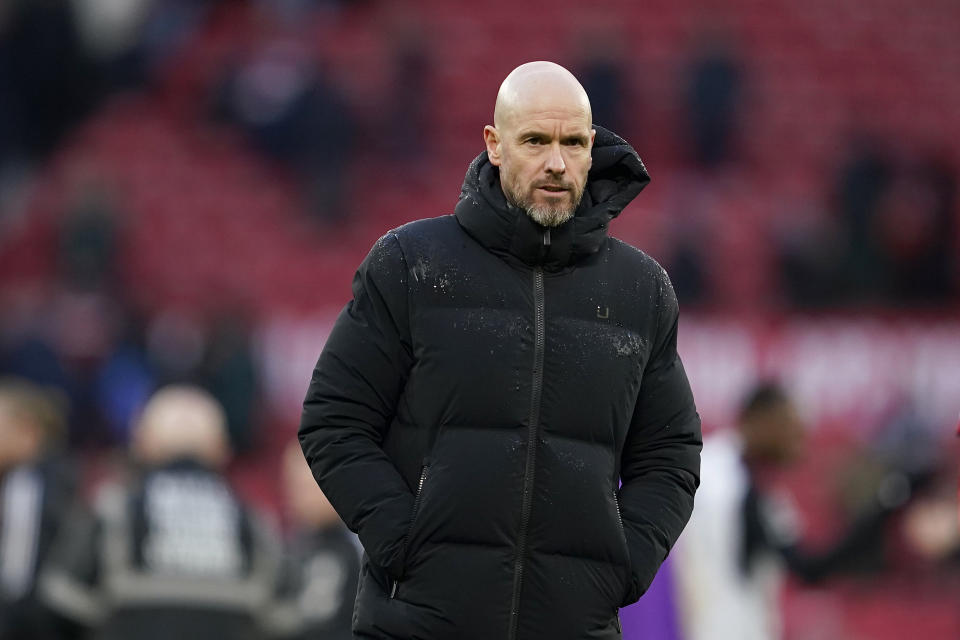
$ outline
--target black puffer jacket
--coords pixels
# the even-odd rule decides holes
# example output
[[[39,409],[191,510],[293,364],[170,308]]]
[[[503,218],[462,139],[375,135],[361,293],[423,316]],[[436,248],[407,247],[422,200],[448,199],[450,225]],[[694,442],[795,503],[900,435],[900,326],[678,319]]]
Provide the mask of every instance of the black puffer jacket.
[[[357,531],[366,551],[354,619],[354,633],[365,638],[482,639],[620,638],[616,609],[642,595],[689,517],[699,473],[700,426],[687,380],[676,351],[677,302],[665,272],[647,255],[607,235],[607,225],[650,180],[636,153],[620,138],[597,127],[592,170],[577,216],[549,232],[504,202],[497,171],[482,153],[469,168],[455,215],[413,222],[387,234],[374,247],[354,277],[354,298],[340,316],[320,356],[304,405],[299,441],[319,483],[350,528]]]

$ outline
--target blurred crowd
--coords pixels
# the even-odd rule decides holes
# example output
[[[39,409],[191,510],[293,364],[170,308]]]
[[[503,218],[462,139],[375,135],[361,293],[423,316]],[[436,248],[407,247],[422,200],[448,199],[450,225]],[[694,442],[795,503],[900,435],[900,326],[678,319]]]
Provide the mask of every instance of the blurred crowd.
[[[701,485],[693,515],[674,550],[678,603],[687,640],[759,640],[785,637],[780,604],[788,575],[807,585],[818,585],[839,574],[869,577],[904,569],[896,565],[938,565],[945,572],[960,566],[960,540],[954,522],[952,531],[919,532],[917,527],[936,528],[942,525],[926,504],[942,504],[945,490],[952,494],[954,483],[952,457],[916,441],[908,451],[902,448],[903,437],[918,438],[924,431],[917,415],[905,411],[883,424],[874,442],[851,454],[849,466],[843,476],[841,493],[846,494],[842,527],[828,540],[810,541],[795,496],[783,485],[783,475],[810,453],[809,430],[796,403],[779,383],[762,382],[745,396],[735,423],[705,439],[702,456]],[[910,550],[907,561],[891,552],[899,539]],[[828,629],[826,636],[843,637],[843,628]],[[905,518],[914,523],[912,529],[897,521]],[[950,500],[949,517],[957,516]],[[898,440],[902,447],[889,445]]]
[[[225,410],[212,395],[195,385],[177,384],[159,388],[133,417],[127,453],[105,477],[91,483],[67,447],[67,399],[61,392],[16,378],[0,378],[0,639],[13,640],[164,638],[283,639],[348,638],[360,564],[360,547],[318,488],[295,440],[285,445],[280,468],[283,500],[278,512],[264,511],[240,496],[225,473],[232,454]],[[762,640],[783,637],[780,607],[787,571],[806,583],[820,583],[837,572],[866,577],[926,567],[948,578],[960,565],[960,536],[955,499],[955,464],[934,444],[904,449],[902,439],[916,437],[915,415],[898,414],[851,459],[844,485],[847,497],[845,529],[829,543],[810,544],[803,532],[802,520],[783,479],[791,466],[808,455],[808,429],[791,397],[776,383],[762,382],[746,395],[736,422],[705,439],[701,485],[692,519],[646,598],[623,617],[625,638],[656,630],[658,640],[733,638]]]
[[[927,308],[952,304],[957,299],[958,213],[958,169],[948,155],[932,150],[921,156],[899,154],[885,142],[864,134],[853,134],[831,193],[832,216],[823,216],[802,230],[786,221],[777,243],[778,261],[786,291],[796,306],[809,307],[885,305],[903,308],[920,305]]]
[[[386,83],[391,99],[371,115],[348,101],[343,80],[332,70],[315,41],[317,21],[336,25],[342,9],[365,3],[342,0],[107,0],[13,0],[0,9],[0,91],[6,98],[0,106],[0,183],[10,192],[54,151],[68,133],[113,96],[148,91],[162,102],[165,92],[192,92],[194,88],[172,87],[180,53],[210,24],[238,9],[246,10],[252,24],[234,27],[245,39],[231,44],[210,76],[199,79],[200,127],[228,126],[244,134],[251,148],[273,163],[298,188],[304,213],[328,222],[340,222],[351,210],[344,189],[358,144],[367,146],[367,153],[406,154],[411,136],[423,123],[422,88],[429,63],[417,35],[398,18],[384,29],[384,37],[394,39],[394,68]]]
[[[232,489],[224,473],[231,455],[224,410],[209,393],[190,385],[168,385],[153,395],[136,418],[127,460],[88,494],[78,485],[78,469],[63,447],[66,428],[63,397],[44,388],[12,377],[0,380],[0,638],[7,640],[65,640],[73,638],[201,638],[246,639],[349,638],[353,597],[359,572],[359,548],[316,485],[296,442],[291,442],[283,458],[284,534],[270,515],[256,510]]]
[[[356,212],[356,174],[383,187],[393,184],[381,173],[386,165],[412,185],[439,167],[430,150],[432,117],[438,113],[438,78],[457,72],[443,69],[427,37],[430,16],[413,7],[393,9],[370,2],[303,0],[42,0],[15,0],[0,9],[0,189],[12,203],[17,186],[38,169],[72,129],[117,94],[147,94],[158,102],[194,101],[186,126],[234,130],[296,189],[302,213],[327,228],[373,212]],[[750,231],[771,248],[766,265],[773,277],[767,293],[781,307],[806,309],[920,305],[936,308],[954,307],[959,296],[957,150],[950,142],[891,138],[851,115],[844,134],[820,160],[819,174],[788,202],[764,202],[762,227]],[[748,174],[763,175],[750,153],[751,116],[766,98],[735,29],[723,22],[694,29],[683,60],[678,60],[669,108],[675,131],[665,134],[671,151],[656,162],[682,178],[660,235],[649,243],[673,277],[682,303],[717,308],[730,303],[724,278],[751,279],[749,274],[718,268],[711,240],[730,222],[715,205],[732,188],[751,191]],[[653,135],[643,126],[652,110],[623,32],[603,22],[583,29],[565,53],[592,96],[595,121],[642,143]],[[377,27],[360,35],[377,37],[389,63],[381,69],[362,57],[370,45],[354,44],[357,54],[336,54],[336,49],[358,32],[351,23],[352,10]],[[203,41],[216,42],[214,54],[192,58],[201,68],[183,69],[185,51]],[[76,241],[110,242],[102,228],[97,236],[74,236]],[[780,172],[789,178],[790,150],[785,148]]]
[[[121,275],[119,236],[124,219],[117,214],[108,192],[95,176],[78,174],[74,198],[63,215],[57,235],[56,279],[40,287],[25,283],[10,288],[2,294],[4,312],[0,317],[0,371],[58,389],[69,401],[67,436],[71,445],[83,448],[126,446],[132,418],[155,388],[173,382],[198,383],[212,392],[227,410],[232,447],[243,453],[255,442],[254,426],[259,418],[260,388],[259,375],[251,344],[249,311],[239,304],[210,312],[205,317],[163,307],[150,313],[138,307],[127,281]]]

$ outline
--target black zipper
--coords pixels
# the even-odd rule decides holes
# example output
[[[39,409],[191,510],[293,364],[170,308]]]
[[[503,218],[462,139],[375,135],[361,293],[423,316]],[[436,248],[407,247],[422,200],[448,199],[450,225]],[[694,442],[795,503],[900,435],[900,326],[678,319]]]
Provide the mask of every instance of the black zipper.
[[[519,609],[529,523],[532,507],[536,457],[540,418],[540,410],[543,382],[543,371],[545,340],[544,295],[544,275],[541,267],[536,267],[533,272],[533,287],[535,307],[535,342],[527,454],[523,488],[521,519],[514,569],[514,578],[509,639],[514,640],[517,635],[519,620]],[[549,234],[544,237],[545,244],[549,244]]]
[[[618,522],[621,534],[623,537],[626,545],[626,537],[625,530],[618,498],[617,491],[613,489],[613,494]],[[615,622],[618,633],[622,633],[622,624],[619,615],[619,607],[617,607],[615,611]]]
[[[403,542],[403,548],[405,552],[419,508],[421,499],[422,492],[427,475],[428,469],[428,465],[424,465],[421,472],[416,493],[410,521]],[[398,590],[399,580],[394,580],[392,584],[390,595],[391,599],[395,598]]]
[[[615,505],[617,517],[620,528],[621,533],[625,538],[625,533],[623,521],[618,498],[616,491],[614,490],[613,494]]]

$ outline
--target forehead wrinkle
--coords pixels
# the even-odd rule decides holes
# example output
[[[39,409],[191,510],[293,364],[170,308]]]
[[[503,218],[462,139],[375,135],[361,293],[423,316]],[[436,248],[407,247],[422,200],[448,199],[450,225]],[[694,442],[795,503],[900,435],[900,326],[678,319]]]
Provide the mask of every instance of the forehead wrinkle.
[[[534,114],[529,117],[522,117],[522,121],[516,124],[514,128],[517,132],[522,133],[534,132],[552,135],[556,132],[559,136],[580,135],[588,135],[591,128],[589,124],[589,116],[582,110],[576,111],[553,111]],[[572,122],[568,120],[572,117],[576,120],[582,120]]]
[[[540,105],[528,103],[514,103],[508,104],[505,109],[501,110],[499,119],[495,116],[495,126],[503,132],[510,132],[523,129],[552,130],[560,123],[561,130],[567,131],[572,130],[589,132],[592,127],[592,119],[590,110],[582,105]]]

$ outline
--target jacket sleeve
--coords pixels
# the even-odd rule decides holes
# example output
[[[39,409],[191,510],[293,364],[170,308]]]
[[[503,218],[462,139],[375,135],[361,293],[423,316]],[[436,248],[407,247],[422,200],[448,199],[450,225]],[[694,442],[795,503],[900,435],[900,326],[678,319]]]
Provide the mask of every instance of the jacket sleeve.
[[[700,454],[702,443],[701,427],[689,383],[677,351],[678,304],[672,285],[662,268],[659,277],[659,319],[650,357],[644,371],[639,395],[621,458],[621,486],[619,494],[623,522],[631,560],[631,579],[622,607],[635,602],[646,591],[692,513],[694,496],[699,480]]]
[[[415,498],[397,469],[381,447],[412,364],[407,302],[407,267],[396,235],[388,233],[375,244],[353,279],[353,297],[337,319],[314,370],[304,403],[298,439],[316,480],[346,525],[357,534],[370,560],[396,578],[401,577],[404,539]]]

